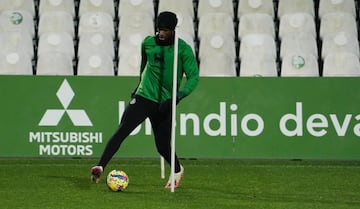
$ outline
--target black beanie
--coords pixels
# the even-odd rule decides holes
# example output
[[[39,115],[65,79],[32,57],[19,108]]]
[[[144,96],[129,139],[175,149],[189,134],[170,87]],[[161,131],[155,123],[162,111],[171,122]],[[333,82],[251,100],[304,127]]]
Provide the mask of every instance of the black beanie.
[[[157,28],[160,29],[167,29],[174,30],[177,24],[177,19],[176,14],[171,12],[165,11],[159,14],[157,18]]]

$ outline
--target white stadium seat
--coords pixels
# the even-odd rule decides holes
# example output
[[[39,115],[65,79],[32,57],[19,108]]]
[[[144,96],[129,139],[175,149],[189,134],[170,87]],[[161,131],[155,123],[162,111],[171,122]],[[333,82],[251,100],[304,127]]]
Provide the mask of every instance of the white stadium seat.
[[[210,13],[222,13],[230,15],[232,19],[234,16],[234,9],[233,2],[228,0],[200,0],[198,3],[198,18],[200,19],[205,15],[209,14]]]
[[[311,54],[303,53],[297,53],[291,54],[289,53],[282,58],[281,71],[281,77],[319,77],[319,68],[317,58]]]
[[[240,72],[239,76],[242,77],[277,77],[278,75],[277,68],[277,64],[275,58],[272,57],[274,56],[262,55],[261,54],[256,56],[252,55],[248,54],[250,55],[244,55],[241,59],[240,68]]]
[[[275,41],[273,37],[267,34],[250,34],[243,37],[240,46],[239,50],[239,55],[240,59],[246,55],[257,56],[259,55],[264,56],[270,56],[276,59],[276,46]]]
[[[145,14],[131,14],[127,15],[123,15],[119,21],[118,37],[120,38],[123,36],[125,36],[133,34],[138,34],[138,33],[146,35],[154,35],[155,33],[154,24],[152,18]]]
[[[114,24],[112,17],[107,13],[101,12],[91,12],[83,14],[80,18],[79,27],[79,37],[81,37],[83,33],[88,33],[97,32],[105,34],[113,38],[115,37],[115,33]]]
[[[119,41],[118,54],[121,55],[129,53],[133,53],[140,54],[141,52],[141,44],[146,35],[138,33],[136,34],[132,34],[125,36],[122,37]]]
[[[34,56],[34,51],[33,42],[31,37],[23,34],[20,32],[1,32],[0,35],[0,40],[1,52],[6,52],[4,53],[13,52],[22,52],[28,54],[32,59]]]
[[[318,50],[317,41],[315,37],[310,34],[306,33],[292,33],[286,35],[282,37],[281,41],[280,50],[280,58],[281,58],[288,54],[301,53],[310,54],[318,58]]]
[[[32,16],[29,12],[22,10],[8,10],[1,13],[0,14],[0,32],[20,32],[31,37],[35,37],[35,28],[34,21]]]
[[[69,13],[72,17],[75,17],[75,6],[74,1],[64,0],[40,0],[39,7],[39,16],[41,17],[43,13],[48,12],[56,12],[60,11]]]
[[[345,52],[352,53],[358,57],[360,56],[359,47],[359,42],[357,38],[352,34],[348,34],[343,32],[339,32],[341,33],[330,34],[324,37],[322,41],[322,59],[323,59],[328,55],[332,53]]]
[[[236,49],[234,41],[231,36],[227,35],[219,34],[209,34],[201,38],[199,49],[200,71],[200,75],[205,76],[236,76],[236,67],[235,63],[236,55]]]
[[[230,35],[234,40],[235,36],[233,18],[229,15],[225,13],[210,13],[212,14],[207,14],[202,16],[199,20],[198,29],[198,36],[200,40],[202,36],[203,36],[207,34],[222,33],[225,35]]]
[[[325,15],[321,18],[320,25],[320,38],[323,38],[322,39],[327,35],[333,33],[343,32],[357,36],[358,34],[357,29],[357,25],[355,17],[351,14],[347,13],[341,13],[335,12],[337,13],[329,13]]]
[[[32,59],[28,53],[16,52],[11,52],[7,53],[0,53],[0,74],[5,75],[31,75],[33,74],[32,63]]]
[[[192,18],[189,16],[187,16],[177,15],[178,22],[177,25],[177,32],[180,33],[185,34],[189,34],[194,40],[195,36],[194,23]]]
[[[274,17],[274,5],[273,0],[241,0],[239,1],[238,10],[238,16],[241,20],[241,18],[244,14],[253,13],[264,13],[269,15],[272,17]]]
[[[205,77],[236,77],[236,69],[235,60],[230,57],[223,54],[218,54],[214,56],[208,56],[201,59],[199,69],[200,76]]]
[[[39,40],[38,51],[38,55],[40,55],[55,52],[64,54],[64,55],[69,57],[70,59],[74,59],[75,57],[75,52],[73,39],[69,34],[62,32],[64,33],[45,33],[40,36]]]
[[[36,75],[74,75],[73,70],[73,62],[71,58],[62,53],[56,52],[50,52],[52,53],[47,53],[41,54],[39,55],[37,60]]]
[[[62,75],[139,76],[141,61],[141,45],[145,37],[157,35],[156,18],[162,11],[170,11],[176,13],[178,20],[176,30],[178,37],[188,43],[196,56],[200,71],[200,76],[211,77],[250,77],[254,76],[277,77],[301,77],[360,76],[359,7],[359,0],[154,0],[0,0],[0,74],[29,75]]]
[[[271,35],[273,37],[275,37],[275,25],[272,17],[268,14],[259,13],[256,13],[252,14],[247,14],[243,15],[240,19],[238,31],[238,35],[240,39],[244,36],[248,34],[257,33],[263,33]]]
[[[99,33],[86,33],[88,34],[83,34],[81,38],[79,39],[78,48],[78,57],[80,57],[84,56],[88,54],[98,53],[109,56],[109,57],[114,58],[115,56],[114,43],[112,39],[108,36],[104,36],[103,34]]]
[[[93,53],[95,54],[90,54],[79,58],[77,70],[77,75],[95,75],[100,76],[98,75],[105,76],[113,76],[115,75],[113,58],[112,60],[111,57],[98,53]]]
[[[254,33],[243,36],[240,45],[239,53],[240,65],[240,77],[252,77],[256,76],[273,77],[277,77],[276,51],[276,46],[274,38],[268,34],[258,34]]]
[[[150,19],[154,19],[155,15],[154,8],[154,1],[150,0],[122,0],[119,2],[119,6],[118,15],[119,19],[123,16],[121,15],[136,14],[143,14],[148,16],[152,18]]]
[[[138,76],[140,75],[140,71],[141,57],[140,53],[123,53],[118,57],[119,61],[118,66],[118,70],[117,75],[120,76]]]
[[[112,17],[113,19],[115,16],[115,8],[114,1],[112,0],[82,0],[80,1],[79,10],[79,16],[81,17],[85,14],[87,13],[100,12],[106,13]]]
[[[199,45],[199,54],[200,62],[204,57],[211,56],[215,56],[219,54],[223,54],[235,60],[236,56],[236,47],[233,39],[229,36],[224,35],[220,34],[210,34],[202,38]]]
[[[315,17],[314,1],[312,0],[280,0],[278,4],[278,16],[280,19],[283,15],[287,14],[300,13],[307,13],[314,17]]]
[[[289,34],[290,33],[306,33],[310,34],[314,37],[316,37],[316,27],[314,17],[307,13],[294,13],[292,14],[287,14],[282,16],[280,20],[279,27],[279,37],[281,38],[285,35]]]
[[[38,29],[38,34],[41,35],[44,33],[49,32],[65,32],[72,36],[73,37],[75,37],[75,29],[74,24],[73,17],[70,13],[62,11],[52,11],[50,12],[44,12],[40,17]]]
[[[351,53],[341,52],[337,53],[333,53],[326,56],[324,60],[323,71],[323,77],[350,77],[354,76],[359,77],[360,75],[360,66],[359,57]]]
[[[336,13],[338,12],[343,13],[347,13],[353,15],[353,17],[356,17],[356,10],[355,1],[353,0],[320,0],[319,5],[319,15],[320,19],[325,15],[331,13]]]
[[[28,12],[34,17],[35,17],[35,7],[34,0],[0,0],[0,13],[4,11],[15,10],[27,11]]]

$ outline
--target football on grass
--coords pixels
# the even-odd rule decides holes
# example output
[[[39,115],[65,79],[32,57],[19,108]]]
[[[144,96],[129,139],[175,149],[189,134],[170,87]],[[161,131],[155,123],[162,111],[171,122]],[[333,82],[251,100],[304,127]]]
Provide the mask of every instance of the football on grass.
[[[127,175],[124,171],[120,170],[112,170],[107,176],[106,183],[108,188],[113,191],[117,191],[119,192],[123,191],[127,188],[129,181],[129,179]]]

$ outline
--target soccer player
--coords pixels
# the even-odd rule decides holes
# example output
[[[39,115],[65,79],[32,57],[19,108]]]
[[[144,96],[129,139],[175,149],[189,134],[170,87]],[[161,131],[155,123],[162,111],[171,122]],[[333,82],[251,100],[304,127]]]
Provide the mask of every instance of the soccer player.
[[[117,130],[109,140],[97,165],[91,168],[92,180],[97,183],[107,164],[120,147],[122,143],[137,126],[143,122],[146,118],[150,119],[154,135],[157,150],[161,156],[163,156],[167,163],[171,164],[171,138],[172,96],[173,68],[174,60],[174,52],[175,30],[177,23],[177,18],[175,14],[171,12],[166,11],[160,13],[157,18],[156,24],[157,32],[155,36],[148,36],[142,41],[141,52],[142,58],[140,72],[140,80],[138,85],[132,94],[132,97],[124,112],[119,126]],[[179,38],[178,45],[177,99],[177,104],[185,97],[189,95],[197,86],[199,79],[199,73],[198,64],[191,47],[186,42]],[[184,169],[175,153],[175,189],[179,186],[181,178],[184,172]],[[186,81],[180,90],[179,86],[185,73]],[[170,188],[170,180],[165,184],[165,188]]]

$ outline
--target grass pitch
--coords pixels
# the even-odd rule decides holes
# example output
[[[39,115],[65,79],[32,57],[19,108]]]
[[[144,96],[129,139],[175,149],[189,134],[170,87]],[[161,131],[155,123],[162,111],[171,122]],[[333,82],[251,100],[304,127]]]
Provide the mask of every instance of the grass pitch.
[[[360,209],[360,162],[338,161],[290,161],[228,160],[182,160],[185,170],[185,174],[180,187],[173,193],[163,188],[167,180],[160,178],[159,160],[112,160],[106,169],[106,173],[113,169],[122,169],[128,174],[130,182],[126,192],[112,192],[106,188],[104,175],[99,185],[90,182],[90,169],[97,161],[90,159],[74,159],[70,160],[58,159],[0,159],[0,208],[5,209],[93,209],[121,208],[128,209],[168,209],[173,208],[190,209],[236,209],[240,208],[251,209]],[[167,166],[167,173],[171,170]]]

